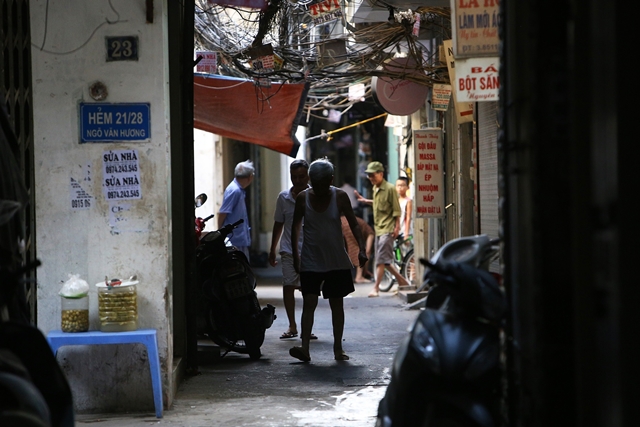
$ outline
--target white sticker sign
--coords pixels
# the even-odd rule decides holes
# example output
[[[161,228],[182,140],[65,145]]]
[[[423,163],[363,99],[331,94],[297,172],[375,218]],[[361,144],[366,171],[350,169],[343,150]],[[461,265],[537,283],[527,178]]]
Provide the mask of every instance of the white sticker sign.
[[[93,203],[93,199],[91,195],[83,189],[79,181],[76,180],[72,177],[70,177],[70,205],[72,210],[86,210],[90,209]]]
[[[137,150],[109,150],[104,152],[103,157],[103,179],[102,184],[104,197],[109,201],[119,200],[138,199],[142,199],[140,173]]]
[[[196,58],[201,56],[202,58],[196,66],[196,71],[198,72],[212,74],[217,74],[217,53],[209,51],[196,51]]]

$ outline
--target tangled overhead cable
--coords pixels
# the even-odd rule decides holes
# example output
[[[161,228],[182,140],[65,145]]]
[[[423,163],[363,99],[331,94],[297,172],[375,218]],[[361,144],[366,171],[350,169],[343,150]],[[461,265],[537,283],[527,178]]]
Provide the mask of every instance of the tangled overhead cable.
[[[316,23],[310,13],[315,1],[270,0],[264,10],[242,8],[215,4],[207,0],[196,0],[195,26],[196,48],[202,50],[218,52],[218,73],[230,76],[270,80],[276,82],[308,81],[311,85],[309,96],[328,97],[337,95],[337,102],[325,104],[331,108],[346,108],[352,103],[345,100],[350,84],[362,83],[369,87],[371,77],[405,78],[428,86],[449,81],[445,65],[435,60],[437,55],[433,47],[424,45],[413,33],[414,14],[419,14],[421,27],[445,40],[450,37],[450,8],[421,7],[414,11],[398,11],[390,8],[390,21],[352,26],[341,11],[333,21]],[[399,52],[413,59],[414,68],[405,70],[385,69],[383,64]],[[271,68],[255,68],[255,62],[265,51],[271,54],[277,64]]]

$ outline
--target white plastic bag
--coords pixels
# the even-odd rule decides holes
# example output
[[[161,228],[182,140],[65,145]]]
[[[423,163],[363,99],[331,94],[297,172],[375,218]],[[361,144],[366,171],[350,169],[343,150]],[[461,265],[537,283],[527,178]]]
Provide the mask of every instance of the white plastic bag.
[[[69,274],[69,278],[64,284],[59,294],[60,295],[66,298],[79,298],[83,297],[87,295],[89,291],[89,286],[87,282],[81,279],[79,275]]]

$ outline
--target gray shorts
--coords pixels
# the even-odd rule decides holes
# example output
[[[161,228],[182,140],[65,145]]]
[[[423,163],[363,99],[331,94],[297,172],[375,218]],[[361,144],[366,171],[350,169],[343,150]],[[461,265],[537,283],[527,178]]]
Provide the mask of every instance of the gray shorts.
[[[380,236],[376,236],[375,241],[375,264],[378,265],[382,264],[389,265],[394,263],[395,259],[393,251],[394,243],[395,240],[391,232]]]
[[[294,286],[298,288],[300,287],[300,278],[298,273],[296,273],[293,263],[293,257],[291,253],[281,252],[281,264],[283,279],[283,286]]]

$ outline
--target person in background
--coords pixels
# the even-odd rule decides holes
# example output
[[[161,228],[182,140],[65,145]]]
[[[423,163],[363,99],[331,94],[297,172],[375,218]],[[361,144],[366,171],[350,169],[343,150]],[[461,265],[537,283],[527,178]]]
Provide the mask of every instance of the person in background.
[[[299,274],[294,270],[292,251],[291,231],[296,195],[307,188],[309,179],[308,173],[309,165],[304,159],[296,159],[290,165],[290,177],[292,184],[291,188],[280,192],[277,198],[274,216],[274,220],[269,260],[270,266],[277,266],[276,255],[277,244],[280,240],[280,253],[283,282],[283,300],[289,324],[288,329],[281,335],[280,339],[296,338],[298,333],[295,317],[295,290],[300,288]],[[302,234],[297,242],[299,251],[302,244]],[[312,333],[311,339],[318,339]]]
[[[300,273],[301,289],[303,297],[303,308],[301,325],[302,345],[291,348],[289,352],[291,356],[305,362],[311,361],[309,349],[310,336],[314,321],[314,315],[320,295],[329,300],[331,310],[334,340],[333,349],[335,360],[343,361],[349,359],[342,346],[345,316],[343,302],[344,297],[355,291],[351,271],[353,266],[346,251],[342,229],[340,215],[344,214],[358,243],[359,251],[358,258],[359,266],[363,266],[367,259],[364,241],[348,197],[345,192],[333,186],[334,170],[332,163],[325,159],[320,159],[312,162],[308,171],[312,187],[299,193],[296,199],[292,228],[292,241],[298,241],[301,225],[304,218],[304,230],[303,245],[301,255],[296,245],[292,245],[294,268]]]
[[[237,164],[234,171],[234,180],[227,187],[224,192],[223,199],[218,215],[218,228],[234,223],[241,219],[245,221],[230,234],[230,242],[246,255],[248,261],[250,258],[250,252],[251,238],[249,221],[245,199],[246,197],[246,188],[252,183],[255,173],[255,169],[250,159]]]
[[[412,207],[412,199],[406,195],[409,188],[409,181],[408,177],[402,176],[396,180],[396,190],[398,194],[398,197],[401,210],[400,225],[400,231],[406,239],[413,234]]]
[[[392,184],[386,181],[383,176],[384,166],[378,160],[369,163],[365,171],[373,187],[373,199],[366,199],[356,191],[356,196],[360,202],[373,206],[375,236],[375,255],[376,271],[374,287],[368,297],[379,297],[379,286],[383,276],[385,268],[394,275],[399,286],[409,286],[408,281],[395,269],[393,247],[395,238],[400,234],[400,218],[401,214],[397,191]]]
[[[354,282],[359,284],[372,282],[372,277],[368,270],[368,265],[371,258],[373,245],[375,234],[371,226],[361,218],[356,216],[357,221],[364,239],[365,239],[365,246],[366,254],[368,259],[364,266],[360,267],[358,261],[358,253],[359,249],[356,239],[350,231],[350,227],[346,218],[343,214],[341,217],[343,234],[344,235],[348,254],[352,263],[356,267],[356,272]]]
[[[346,176],[343,185],[339,188],[343,190],[348,196],[350,200],[352,208],[356,216],[361,216],[362,210],[358,201],[355,195],[356,189],[351,184],[353,179],[349,176]]]

